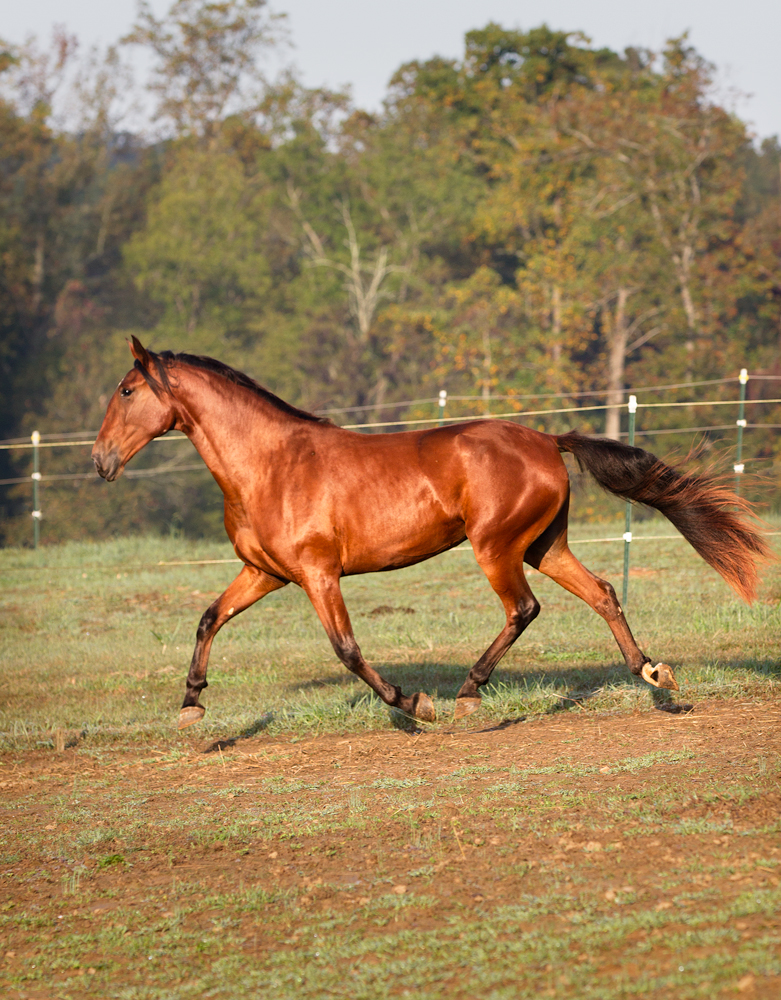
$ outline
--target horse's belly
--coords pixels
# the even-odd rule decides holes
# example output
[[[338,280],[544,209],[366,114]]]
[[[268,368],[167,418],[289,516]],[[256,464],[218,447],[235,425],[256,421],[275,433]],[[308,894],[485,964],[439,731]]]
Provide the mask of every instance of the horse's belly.
[[[463,541],[465,537],[463,521],[448,522],[438,519],[433,522],[424,523],[404,517],[388,515],[383,520],[372,525],[369,530],[356,530],[355,526],[341,537],[342,563],[344,573],[348,575],[389,570],[417,563],[449,549]]]

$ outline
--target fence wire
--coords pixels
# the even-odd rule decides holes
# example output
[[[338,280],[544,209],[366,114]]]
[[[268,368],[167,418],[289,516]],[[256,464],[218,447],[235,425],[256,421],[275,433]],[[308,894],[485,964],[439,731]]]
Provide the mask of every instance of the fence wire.
[[[482,396],[448,396],[444,389],[437,396],[399,402],[330,409],[317,411],[321,415],[354,414],[435,404],[439,411],[437,416],[342,424],[343,429],[363,431],[409,427],[451,426],[458,423],[500,419],[518,421],[571,414],[589,414],[618,410],[630,413],[630,431],[619,436],[632,439],[634,433],[645,438],[673,434],[703,434],[728,431],[737,428],[737,451],[734,469],[738,491],[744,464],[742,453],[743,430],[748,429],[779,430],[781,423],[747,423],[744,414],[746,405],[778,405],[781,398],[746,400],[746,390],[749,375],[744,368],[736,377],[641,387],[632,391],[622,390],[629,400],[623,403],[603,402],[590,405],[563,406],[529,410],[517,409],[499,413],[470,414],[455,416],[446,414],[447,403],[486,403]],[[34,507],[38,507],[38,487],[40,483],[71,482],[98,479],[94,472],[43,474],[38,471],[40,449],[92,447],[96,432],[85,431],[51,435],[44,441],[36,430],[29,440],[16,439],[0,442],[0,451],[33,450],[33,475],[0,480],[0,486],[19,485],[33,481]],[[634,430],[635,411],[671,409],[693,410],[699,407],[738,406],[739,417],[734,423],[697,426]],[[740,399],[682,400],[637,404],[636,394],[728,385],[740,384]],[[624,542],[624,595],[628,591],[629,543],[681,538],[681,535],[633,536],[629,512],[627,512],[627,529],[621,537],[596,539],[571,539],[571,545]],[[177,464],[177,458],[162,465],[125,471],[126,478],[147,478],[208,470],[204,464]],[[518,403],[530,400],[556,400],[592,398],[607,395],[604,390],[584,392],[493,396],[488,402]],[[157,564],[163,566],[239,562],[231,559]],[[158,441],[183,442],[187,437],[179,432],[154,439]],[[37,549],[41,511],[35,508],[32,512]],[[781,376],[750,376],[761,381],[781,381]],[[465,544],[450,551],[468,551],[472,547]],[[762,458],[748,458],[752,463]]]
[[[358,430],[370,430],[385,427],[447,425],[485,420],[509,419],[522,420],[526,418],[573,413],[591,413],[612,409],[626,410],[626,404],[600,404],[586,407],[568,407],[508,412],[496,414],[471,414],[451,417],[417,418],[403,420],[341,425],[343,429]],[[0,450],[23,450],[80,447],[92,447],[95,437],[73,440],[62,434],[63,440],[34,442],[24,441],[0,442]],[[676,434],[696,434],[733,430],[735,423],[637,430],[635,435],[646,437]],[[143,478],[182,472],[201,471],[207,469],[202,463],[179,465],[167,464],[145,469],[125,470],[124,475],[128,478]],[[670,409],[709,406],[737,406],[738,400],[713,400],[709,401],[684,401],[638,404],[638,409]],[[95,473],[91,471],[82,473],[40,474],[36,477],[38,482],[62,482],[94,479]],[[154,438],[155,442],[174,443],[188,440],[184,434],[176,433]],[[747,429],[779,430],[781,423],[746,423],[742,425]],[[30,481],[30,475],[0,479],[0,486],[19,485]],[[750,405],[781,403],[781,399],[747,400]],[[737,379],[724,379],[706,384],[720,384]],[[684,385],[701,385],[707,383],[685,383]],[[627,437],[626,432],[621,432],[620,437]]]
[[[512,419],[524,419],[530,417],[592,412],[617,409],[625,411],[627,403],[617,404],[602,404],[584,407],[549,408],[537,410],[509,411],[501,413],[471,414],[456,416],[439,416],[431,418],[409,418],[403,420],[340,425],[342,429],[361,430],[399,426],[415,426],[446,423],[450,424],[483,420]],[[58,448],[92,446],[95,442],[92,438],[87,440],[41,441],[37,444],[27,442],[0,443],[0,450],[18,450],[38,448]],[[642,404],[640,409],[663,408],[671,409],[707,406],[737,406],[738,400],[712,400],[708,401],[680,401]],[[696,428],[686,427],[638,432],[645,434],[678,433],[731,429],[733,424]],[[748,400],[745,405],[768,405],[781,403],[781,398]],[[171,442],[187,440],[184,434],[166,435],[153,439],[158,442]],[[776,428],[780,426],[776,424],[753,424],[745,426]]]

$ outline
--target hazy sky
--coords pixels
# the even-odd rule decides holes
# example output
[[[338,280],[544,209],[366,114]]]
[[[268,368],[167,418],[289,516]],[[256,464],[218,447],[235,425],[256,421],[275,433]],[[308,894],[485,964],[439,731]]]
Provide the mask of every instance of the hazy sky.
[[[394,0],[391,4],[362,0],[271,0],[271,9],[287,13],[293,48],[290,55],[308,85],[352,85],[355,102],[368,109],[378,107],[390,76],[403,62],[438,55],[457,58],[462,52],[464,32],[493,20],[505,26],[527,29],[545,22],[555,29],[582,30],[596,43],[621,51],[628,45],[659,48],[665,39],[689,30],[692,44],[718,68],[719,97],[749,122],[760,137],[781,133],[781,58],[777,55],[781,33],[781,3],[777,0],[662,0],[638,5],[621,0],[548,0],[544,4],[518,0]],[[63,23],[85,43],[114,41],[129,29],[135,10],[135,0],[25,0],[22,4],[4,0],[0,35],[17,43],[30,33],[47,36],[53,23]],[[170,5],[168,0],[151,0],[151,7],[160,14]]]

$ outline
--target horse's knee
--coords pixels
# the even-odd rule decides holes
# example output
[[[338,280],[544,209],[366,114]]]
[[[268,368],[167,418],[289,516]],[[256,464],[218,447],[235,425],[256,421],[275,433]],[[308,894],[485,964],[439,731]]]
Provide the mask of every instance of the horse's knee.
[[[540,614],[540,605],[534,595],[530,594],[523,597],[511,614],[509,615],[508,622],[519,634]]]
[[[346,667],[353,673],[359,673],[363,663],[361,652],[355,639],[353,636],[330,635],[332,645],[337,656]]]
[[[217,604],[213,604],[205,611],[201,618],[197,630],[196,635],[197,641],[204,641],[213,633],[215,624],[218,618]]]
[[[608,582],[597,578],[596,582],[601,592],[602,597],[599,597],[593,606],[595,611],[607,621],[614,620],[622,615],[622,610],[620,606],[613,586]]]

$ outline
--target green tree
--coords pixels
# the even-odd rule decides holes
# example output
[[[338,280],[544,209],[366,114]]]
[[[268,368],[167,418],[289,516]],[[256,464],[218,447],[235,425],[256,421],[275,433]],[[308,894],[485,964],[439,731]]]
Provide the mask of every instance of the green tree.
[[[207,149],[180,144],[148,204],[146,226],[133,235],[124,248],[124,260],[140,291],[159,306],[160,314],[154,333],[168,348],[210,354],[237,364],[250,351],[271,281],[268,250],[264,238],[268,228],[268,182],[257,169],[249,173],[231,148]]]
[[[0,235],[4,264],[0,290],[2,341],[0,366],[3,437],[29,433],[34,426],[45,433],[98,426],[101,396],[114,380],[114,371],[97,380],[82,366],[87,339],[93,356],[104,356],[106,324],[111,322],[115,309],[131,315],[136,306],[118,270],[119,246],[138,219],[140,201],[155,167],[129,136],[118,133],[112,106],[120,80],[115,53],[109,52],[105,61],[92,54],[78,64],[69,38],[56,32],[51,49],[41,52],[34,43],[7,53],[4,98],[0,103]],[[12,538],[15,513],[28,505],[26,491],[4,491],[4,525]],[[63,319],[76,287],[84,302],[77,337]],[[2,453],[7,477],[27,471],[26,456]],[[80,130],[75,134],[61,130],[57,109],[66,99],[71,117]],[[65,472],[68,459],[56,454],[49,463],[49,472]],[[75,74],[75,87],[68,91],[65,70],[69,61]],[[29,509],[21,519],[29,526]]]
[[[263,51],[275,47],[283,37],[282,22],[285,16],[269,13],[266,0],[176,0],[162,19],[156,18],[146,0],[139,0],[136,24],[122,42],[147,47],[155,57],[154,71],[149,87],[158,99],[154,117],[177,136],[192,135],[207,140],[218,132],[225,119],[231,115],[253,116],[259,113],[267,97],[268,81],[261,67],[260,57]]]

